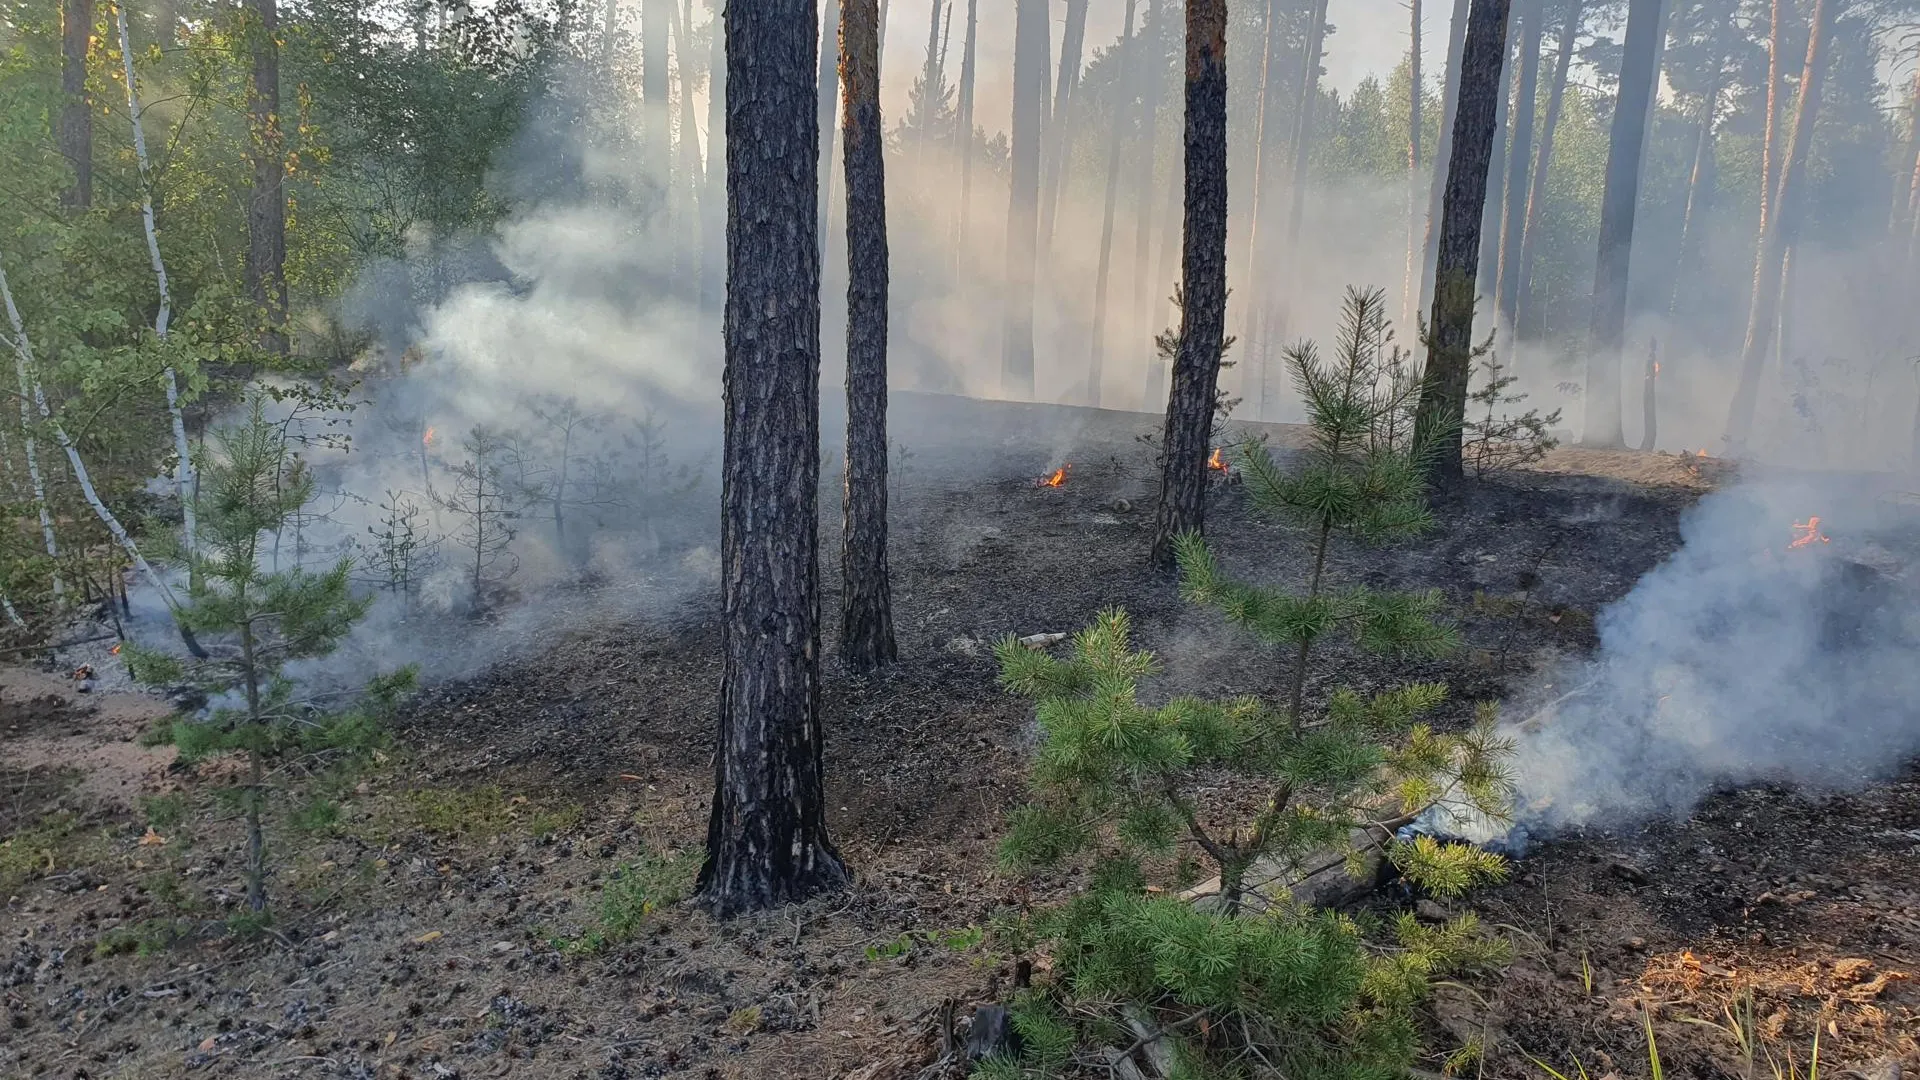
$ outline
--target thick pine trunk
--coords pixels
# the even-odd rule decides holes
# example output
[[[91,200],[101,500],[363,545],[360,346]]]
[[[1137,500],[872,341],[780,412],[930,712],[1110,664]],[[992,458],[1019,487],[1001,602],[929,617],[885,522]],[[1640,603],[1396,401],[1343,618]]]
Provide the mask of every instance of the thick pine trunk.
[[[280,114],[279,62],[277,0],[248,0],[252,18],[248,21],[252,70],[248,98],[251,127],[251,152],[253,179],[248,212],[249,242],[244,272],[249,294],[266,323],[260,339],[263,349],[284,355],[288,347],[286,332],[288,308],[284,272],[286,256],[284,177],[284,135]]]
[[[727,16],[728,293],[724,323],[726,356],[722,515],[723,653],[714,798],[698,892],[707,907],[720,917],[771,908],[844,886],[849,877],[828,835],[825,817],[819,690],[820,648],[817,531],[819,452],[818,386],[820,326],[817,191],[818,115],[815,109],[817,12],[813,0],[758,0],[729,6]]]
[[[1660,33],[1664,25],[1661,0],[1631,0],[1626,31],[1618,98],[1610,133],[1609,152],[1602,200],[1584,404],[1583,445],[1613,448],[1622,444],[1621,399],[1622,357],[1627,311],[1631,251],[1642,159],[1656,79]]]
[[[889,270],[884,173],[884,136],[879,95],[877,0],[842,0],[841,43],[849,273],[846,383],[847,421],[843,510],[841,654],[850,668],[863,673],[896,659],[887,557],[888,444],[887,439],[887,355]]]
[[[1480,234],[1496,130],[1495,116],[1502,91],[1510,0],[1472,0],[1459,68],[1459,88],[1441,220],[1425,376],[1416,423],[1416,443],[1435,448],[1428,471],[1435,482],[1457,482],[1463,475],[1461,428],[1472,361],[1476,266],[1479,262]]]
[[[954,152],[959,159],[960,180],[955,222],[954,247],[956,260],[966,248],[971,198],[971,176],[974,157],[974,111],[978,17],[978,0],[968,0],[968,12],[963,38],[963,51],[956,103]]]
[[[1169,569],[1173,564],[1173,542],[1180,534],[1203,531],[1209,445],[1225,333],[1227,201],[1226,44],[1226,0],[1186,0],[1186,78],[1182,322],[1163,435],[1160,490],[1150,557],[1153,566]]]
[[[1510,36],[1501,74],[1501,93],[1496,107],[1495,132],[1489,169],[1489,187],[1483,210],[1482,237],[1491,242],[1491,250],[1483,255],[1476,269],[1476,296],[1492,300],[1495,294],[1500,230],[1504,203],[1508,156],[1507,152],[1511,106],[1514,89],[1513,42]]]
[[[1454,0],[1449,29],[1449,47],[1443,77],[1442,112],[1430,185],[1422,259],[1422,278],[1419,307],[1423,312],[1430,306],[1434,288],[1440,232],[1445,209],[1446,193],[1458,107],[1458,100],[1465,35],[1469,20],[1470,0]]]
[[[63,204],[83,210],[92,204],[92,107],[86,90],[87,62],[94,17],[92,0],[62,0],[62,99],[57,128],[58,146],[73,172],[73,183],[63,195]]]
[[[1776,330],[1788,255],[1795,240],[1803,203],[1807,157],[1820,107],[1827,56],[1827,40],[1831,33],[1836,0],[1815,0],[1808,46],[1791,136],[1780,171],[1779,185],[1761,232],[1749,318],[1743,345],[1741,374],[1729,412],[1726,439],[1730,454],[1745,450],[1756,410],[1759,385]]]
[[[643,154],[645,176],[663,192],[663,207],[671,207],[673,201],[670,190],[671,150],[671,120],[669,58],[669,29],[676,0],[641,0],[642,99],[645,111]]]
[[[1566,89],[1578,31],[1585,7],[1585,0],[1569,0],[1557,45],[1556,65],[1531,174],[1521,244],[1517,299],[1514,320],[1517,328],[1526,315],[1532,300],[1532,272],[1541,230],[1554,142],[1563,109]]]
[[[1071,140],[1074,130],[1072,116],[1080,73],[1089,0],[1069,0],[1064,28],[1059,68],[1051,118],[1047,126],[1047,157],[1044,180],[1045,184],[1040,227],[1043,249],[1051,247],[1064,173],[1070,160]]]
[[[726,176],[723,133],[725,122],[726,65],[723,0],[711,0],[714,12],[708,76],[708,111],[705,188],[701,202],[703,267],[701,305],[703,310],[711,311],[721,306],[724,288],[725,268]]]
[[[1046,0],[1016,0],[1012,125],[1010,144],[1010,183],[1003,299],[1003,392],[1017,399],[1031,398],[1034,392],[1034,298],[1036,270],[1041,157],[1048,97],[1049,29]]]
[[[1119,68],[1116,83],[1118,90],[1112,103],[1113,121],[1106,172],[1102,230],[1096,275],[1094,311],[1091,332],[1091,354],[1088,385],[1088,402],[1095,407],[1100,406],[1105,375],[1105,341],[1112,249],[1118,198],[1120,168],[1131,101],[1128,93],[1136,48],[1133,35],[1136,6],[1135,0],[1126,0],[1122,36],[1119,43]]]
[[[1419,276],[1420,226],[1420,209],[1418,177],[1422,161],[1421,152],[1424,94],[1422,59],[1423,17],[1421,0],[1409,0],[1410,15],[1408,169],[1407,237],[1406,264],[1403,278],[1401,326],[1412,327],[1417,303],[1416,288]]]
[[[1513,108],[1511,146],[1509,152],[1497,284],[1498,324],[1511,344],[1517,323],[1522,238],[1525,226],[1528,173],[1531,160],[1545,0],[1520,0],[1519,15],[1520,59],[1518,90]],[[1505,361],[1511,369],[1512,358]]]

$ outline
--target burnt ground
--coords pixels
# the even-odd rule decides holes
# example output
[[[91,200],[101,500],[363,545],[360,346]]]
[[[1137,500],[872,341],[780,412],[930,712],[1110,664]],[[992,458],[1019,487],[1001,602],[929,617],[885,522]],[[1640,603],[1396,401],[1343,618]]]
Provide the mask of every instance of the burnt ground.
[[[629,863],[685,869],[703,839],[720,658],[710,601],[545,637],[479,679],[429,688],[409,709],[383,762],[339,789],[339,819],[275,834],[277,925],[262,937],[227,932],[241,892],[239,829],[209,801],[206,784],[132,741],[160,710],[141,699],[82,697],[39,671],[0,669],[0,929],[0,1074],[65,1077],[910,1077],[927,1057],[940,1003],[991,1000],[1018,959],[959,933],[1070,885],[1060,880],[1019,881],[995,873],[992,846],[1022,789],[1030,710],[996,688],[989,644],[1001,635],[1073,630],[1104,606],[1122,604],[1167,668],[1155,691],[1268,692],[1278,664],[1142,569],[1151,418],[1023,406],[970,405],[963,415],[902,395],[894,430],[906,433],[892,559],[902,663],[881,677],[853,678],[828,660],[824,699],[831,828],[859,881],[850,893],[722,925],[678,903],[650,913],[632,939],[592,952],[555,946],[591,927],[609,882]],[[1769,1076],[1766,1054],[1804,1063],[1818,1028],[1823,1073],[1891,1058],[1920,1068],[1920,986],[1903,978],[1920,963],[1920,771],[1896,781],[1820,802],[1769,789],[1715,795],[1687,822],[1563,836],[1527,852],[1509,882],[1469,904],[1514,940],[1517,959],[1498,979],[1443,991],[1432,1012],[1432,1066],[1469,1038],[1487,1045],[1484,1076],[1543,1076],[1537,1065],[1647,1075],[1641,1008],[1651,1008],[1668,1076]],[[1443,589],[1469,646],[1446,660],[1410,666],[1329,650],[1314,686],[1441,679],[1452,688],[1451,716],[1529,685],[1544,666],[1593,647],[1593,614],[1679,544],[1678,515],[1712,482],[1717,465],[1656,456],[1561,452],[1537,469],[1475,484],[1439,507],[1436,534],[1402,550],[1340,549],[1335,579]],[[1231,570],[1270,581],[1300,573],[1301,536],[1253,517],[1230,484],[1216,499],[1209,533]],[[823,504],[825,565],[832,566],[838,507]],[[1065,486],[1039,489],[1033,480],[1071,460]],[[1750,1029],[1759,1065],[1748,1070],[1734,1034]]]

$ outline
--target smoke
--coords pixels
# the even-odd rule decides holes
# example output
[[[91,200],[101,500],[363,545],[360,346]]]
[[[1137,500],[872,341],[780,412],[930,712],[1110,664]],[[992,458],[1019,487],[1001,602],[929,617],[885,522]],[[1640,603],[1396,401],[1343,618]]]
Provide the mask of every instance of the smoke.
[[[1519,821],[1534,831],[1685,813],[1716,786],[1779,782],[1811,790],[1845,790],[1888,774],[1920,748],[1920,671],[1914,663],[1920,632],[1915,574],[1920,562],[1920,500],[1888,478],[1774,475],[1712,493],[1682,519],[1683,547],[1597,616],[1600,647],[1590,662],[1561,670],[1531,697],[1551,699],[1518,728]]]

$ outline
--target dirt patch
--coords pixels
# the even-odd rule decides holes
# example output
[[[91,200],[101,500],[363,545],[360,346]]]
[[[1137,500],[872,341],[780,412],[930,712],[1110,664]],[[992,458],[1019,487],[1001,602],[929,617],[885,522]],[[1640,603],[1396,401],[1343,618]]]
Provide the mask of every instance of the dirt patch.
[[[174,755],[170,747],[141,747],[135,739],[170,710],[166,704],[144,694],[125,692],[81,694],[75,690],[73,680],[35,669],[12,667],[0,669],[0,752],[13,770],[71,769],[78,777],[80,795],[130,809],[140,794],[154,790]]]
[[[1167,667],[1153,694],[1271,692],[1279,665],[1144,568],[1151,418],[1032,406],[985,406],[940,418],[965,443],[924,442],[897,495],[895,608],[904,663],[876,677],[854,678],[828,660],[824,698],[831,829],[860,881],[848,894],[723,926],[674,903],[636,919],[637,931],[594,952],[576,946],[637,867],[696,852],[704,834],[720,656],[710,602],[551,635],[477,679],[429,688],[398,725],[398,755],[343,795],[331,826],[274,834],[276,933],[250,941],[220,932],[240,893],[239,830],[215,808],[195,806],[143,845],[152,812],[99,800],[88,830],[84,887],[44,874],[15,890],[5,913],[0,1071],[25,1075],[109,1077],[840,1077],[877,1063],[917,1061],[943,1000],[983,1001],[1009,982],[1013,961],[973,931],[1035,900],[1035,890],[995,874],[993,852],[1005,811],[1019,799],[1032,735],[1027,707],[996,689],[989,645],[1001,635],[1075,630],[1105,605],[1124,605]],[[1728,1061],[1716,1035],[1683,1019],[1715,1019],[1747,978],[1761,1023],[1786,1008],[1772,1046],[1790,1047],[1830,1020],[1822,1060],[1850,1064],[1913,1051],[1900,1032],[1913,1021],[1914,893],[1920,786],[1907,780],[1816,805],[1779,792],[1725,794],[1688,823],[1560,838],[1522,859],[1514,882],[1474,900],[1487,920],[1512,927],[1522,956],[1504,979],[1434,1013],[1436,1054],[1478,1031],[1494,1031],[1485,1076],[1538,1076],[1524,1055],[1642,1075],[1639,1002],[1655,1003],[1670,1076],[1722,1076]],[[1511,689],[1543,663],[1592,648],[1594,613],[1678,545],[1678,516],[1708,481],[1637,482],[1649,458],[1594,455],[1474,486],[1439,506],[1436,535],[1403,550],[1340,549],[1332,570],[1341,580],[1443,589],[1469,648],[1412,670],[1330,649],[1309,690],[1430,678],[1450,685],[1452,717]],[[1231,484],[1220,490],[1209,530],[1230,570],[1270,582],[1303,574],[1301,535],[1254,519]],[[55,737],[109,742],[102,716],[20,706],[22,729],[81,725]],[[932,407],[905,397],[897,429],[924,434],[912,410]],[[835,550],[837,507],[827,500],[823,552]],[[1033,483],[1071,461],[1063,487]],[[823,610],[838,607],[830,575]]]

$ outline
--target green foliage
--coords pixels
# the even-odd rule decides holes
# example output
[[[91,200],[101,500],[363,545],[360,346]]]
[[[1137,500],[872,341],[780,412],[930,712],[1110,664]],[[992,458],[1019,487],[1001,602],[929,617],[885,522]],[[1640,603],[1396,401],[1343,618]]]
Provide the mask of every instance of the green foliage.
[[[968,927],[953,931],[927,930],[904,932],[892,940],[876,945],[867,946],[863,953],[869,962],[897,958],[908,955],[921,945],[937,946],[956,952],[966,952],[980,945],[986,938],[986,931],[979,927]]]
[[[1058,994],[1097,1014],[1100,1003],[1150,1008],[1167,1028],[1206,1020],[1232,1032],[1241,1052],[1262,1055],[1281,1076],[1360,1078],[1402,1076],[1418,1045],[1411,1014],[1435,978],[1496,963],[1503,952],[1470,918],[1433,930],[1408,917],[1378,935],[1291,896],[1288,890],[1342,866],[1359,872],[1381,848],[1406,880],[1448,897],[1506,872],[1498,856],[1462,845],[1393,841],[1395,827],[1443,801],[1499,820],[1507,809],[1506,744],[1487,708],[1466,731],[1441,731],[1428,718],[1447,698],[1444,685],[1416,683],[1367,695],[1341,687],[1310,717],[1302,693],[1314,646],[1338,630],[1373,652],[1436,656],[1455,644],[1437,593],[1331,588],[1324,580],[1329,546],[1338,534],[1376,542],[1415,536],[1430,524],[1420,477],[1425,451],[1407,436],[1416,387],[1389,346],[1380,293],[1352,291],[1335,362],[1323,362],[1311,344],[1292,349],[1290,361],[1313,423],[1313,443],[1289,469],[1261,446],[1243,455],[1255,506],[1307,528],[1313,572],[1304,592],[1251,585],[1229,578],[1198,536],[1182,537],[1177,548],[1186,599],[1216,608],[1262,643],[1281,646],[1291,667],[1277,703],[1262,699],[1141,701],[1142,687],[1159,669],[1153,654],[1132,648],[1129,617],[1117,608],[1101,612],[1057,657],[1006,638],[995,646],[1004,688],[1035,700],[1041,741],[1032,766],[1030,803],[1014,814],[1001,857],[1014,870],[1092,856],[1092,885],[1075,899],[1035,917],[1034,930],[1053,942]],[[1185,844],[1218,876],[1196,904],[1148,878]],[[1268,795],[1248,819],[1220,793],[1222,771]],[[1187,1047],[1195,1070],[1208,1068],[1198,1047]]]
[[[1562,410],[1558,409],[1543,415],[1537,408],[1514,414],[1503,409],[1522,404],[1529,395],[1511,389],[1517,381],[1489,347],[1476,350],[1481,384],[1469,393],[1463,436],[1463,460],[1477,478],[1537,462],[1559,444],[1550,429],[1561,421]]]
[[[577,936],[555,939],[554,945],[565,953],[592,954],[636,938],[656,910],[683,900],[691,890],[700,862],[698,857],[684,853],[650,854],[638,862],[623,865],[602,888],[599,906],[592,924]]]

